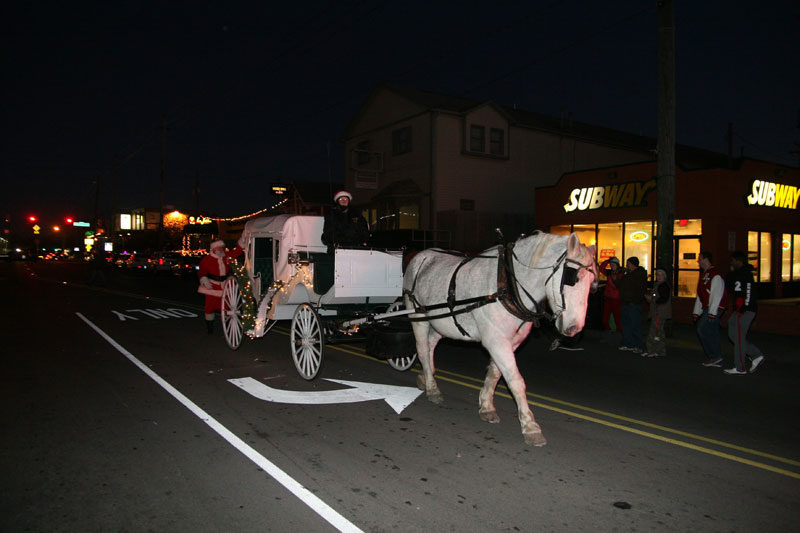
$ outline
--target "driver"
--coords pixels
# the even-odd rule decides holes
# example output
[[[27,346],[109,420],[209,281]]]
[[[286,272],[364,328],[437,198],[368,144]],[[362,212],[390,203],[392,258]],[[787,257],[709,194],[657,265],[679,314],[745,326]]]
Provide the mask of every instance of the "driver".
[[[335,247],[347,247],[366,246],[369,239],[369,227],[363,216],[356,212],[349,209],[352,196],[348,191],[342,190],[336,193],[333,198],[335,206],[325,217],[321,240],[328,248],[328,253],[332,253]]]

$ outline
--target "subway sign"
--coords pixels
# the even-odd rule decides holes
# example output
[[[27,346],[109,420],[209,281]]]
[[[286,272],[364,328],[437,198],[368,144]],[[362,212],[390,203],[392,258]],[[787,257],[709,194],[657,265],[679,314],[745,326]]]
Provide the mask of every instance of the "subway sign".
[[[639,181],[619,184],[572,189],[568,203],[563,206],[565,212],[580,211],[605,208],[638,207],[648,205],[643,199],[648,193],[656,188],[656,180],[652,179],[645,182]]]
[[[746,198],[747,204],[771,207],[791,209],[797,209],[798,201],[800,198],[800,187],[791,186],[762,180],[754,179],[751,184],[751,192]]]

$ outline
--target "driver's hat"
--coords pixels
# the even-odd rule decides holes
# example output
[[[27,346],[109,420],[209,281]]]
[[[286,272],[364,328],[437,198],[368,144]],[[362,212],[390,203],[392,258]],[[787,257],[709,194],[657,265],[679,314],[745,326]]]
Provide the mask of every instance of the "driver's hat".
[[[345,190],[340,190],[334,195],[333,199],[334,203],[338,203],[338,200],[343,197],[347,197],[351,202],[352,200],[352,194]]]

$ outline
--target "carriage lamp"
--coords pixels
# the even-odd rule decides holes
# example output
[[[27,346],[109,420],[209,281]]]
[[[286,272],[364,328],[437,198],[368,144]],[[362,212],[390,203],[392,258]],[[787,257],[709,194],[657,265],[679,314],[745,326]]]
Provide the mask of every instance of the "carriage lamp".
[[[287,258],[288,264],[292,264],[292,265],[300,263],[300,259],[298,251],[292,248],[288,251]]]

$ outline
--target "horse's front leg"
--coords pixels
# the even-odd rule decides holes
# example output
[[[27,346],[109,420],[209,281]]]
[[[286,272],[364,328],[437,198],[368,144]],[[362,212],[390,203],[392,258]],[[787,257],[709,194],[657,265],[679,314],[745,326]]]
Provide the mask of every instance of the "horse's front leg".
[[[518,407],[518,417],[520,422],[525,443],[537,446],[543,446],[547,443],[540,427],[536,422],[527,400],[525,383],[517,367],[513,351],[510,345],[502,345],[489,352],[493,361],[499,368]]]
[[[443,403],[443,396],[435,380],[434,350],[439,341],[442,338],[428,323],[422,322],[411,323],[415,335],[418,358],[422,367],[422,373],[417,376],[417,385],[420,390],[424,390],[429,401],[438,404]]]
[[[499,423],[500,419],[495,408],[493,400],[495,390],[501,376],[501,372],[495,363],[491,361],[487,369],[487,373],[485,378],[484,383],[479,395],[479,414],[482,420],[491,423]]]

